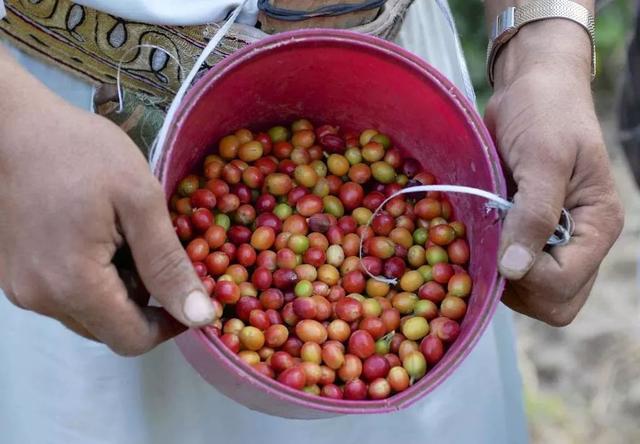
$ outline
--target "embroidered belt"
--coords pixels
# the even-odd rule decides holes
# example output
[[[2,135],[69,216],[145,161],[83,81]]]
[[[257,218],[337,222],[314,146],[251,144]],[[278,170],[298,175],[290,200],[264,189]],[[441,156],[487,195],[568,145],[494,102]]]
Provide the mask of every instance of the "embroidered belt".
[[[163,111],[179,87],[186,72],[181,72],[180,65],[188,72],[210,38],[220,28],[218,24],[185,27],[152,25],[125,20],[66,0],[5,0],[7,16],[0,22],[0,34],[22,50],[83,78],[99,89],[96,95],[96,110],[117,123],[144,149],[148,146],[162,122]],[[376,20],[354,30],[390,39],[395,37],[407,10],[413,0],[387,0],[387,4]],[[235,24],[203,66],[203,72],[234,51],[267,35],[257,28]],[[121,83],[125,90],[125,112],[116,114],[114,87],[118,66],[121,62]],[[170,57],[164,51],[137,45],[153,45],[170,52]]]

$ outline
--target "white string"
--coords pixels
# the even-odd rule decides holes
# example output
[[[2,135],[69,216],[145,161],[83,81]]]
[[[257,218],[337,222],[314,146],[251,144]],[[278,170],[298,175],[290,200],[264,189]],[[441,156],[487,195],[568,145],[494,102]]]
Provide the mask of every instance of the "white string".
[[[164,147],[170,126],[173,122],[175,114],[181,103],[188,89],[205,61],[213,51],[235,22],[247,1],[243,0],[236,8],[230,17],[211,39],[198,58],[176,94],[168,110],[163,124],[151,148],[149,155],[149,161],[152,171],[156,171],[157,164],[164,154]]]
[[[365,232],[367,231],[374,218],[384,207],[390,200],[403,194],[409,194],[421,192],[438,192],[457,193],[473,195],[489,200],[486,204],[487,209],[495,209],[503,211],[507,211],[513,207],[513,203],[493,193],[480,189],[470,187],[454,185],[420,185],[402,189],[386,198],[376,209],[372,214],[366,225]],[[567,244],[570,240],[574,230],[574,222],[569,212],[563,208],[562,210],[561,223],[556,226],[556,231],[548,240],[547,245],[554,246],[562,246]],[[392,285],[396,285],[398,281],[394,278],[389,278],[373,275],[362,260],[364,237],[363,235],[360,240],[359,251],[359,258],[363,269],[372,279]]]
[[[155,45],[147,44],[140,44],[135,46],[128,49],[123,55],[118,64],[117,70],[116,83],[119,107],[118,108],[117,113],[123,112],[124,108],[123,90],[121,84],[121,74],[122,66],[127,55],[133,50],[141,48],[153,48],[159,50],[163,52],[177,63],[180,69],[180,75],[183,75],[184,69],[180,63],[178,58],[163,48]]]

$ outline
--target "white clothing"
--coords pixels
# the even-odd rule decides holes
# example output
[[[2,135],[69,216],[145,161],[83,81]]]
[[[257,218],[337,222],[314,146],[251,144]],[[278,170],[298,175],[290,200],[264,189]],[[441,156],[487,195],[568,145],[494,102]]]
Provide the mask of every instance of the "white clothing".
[[[174,0],[75,0],[76,3],[133,21],[153,24],[176,25],[192,25],[209,23],[222,20],[236,8],[242,2],[238,0],[182,0],[178,3]],[[257,17],[257,0],[248,0],[239,17],[238,22],[251,25],[255,24]],[[4,2],[0,0],[0,18],[4,17]]]

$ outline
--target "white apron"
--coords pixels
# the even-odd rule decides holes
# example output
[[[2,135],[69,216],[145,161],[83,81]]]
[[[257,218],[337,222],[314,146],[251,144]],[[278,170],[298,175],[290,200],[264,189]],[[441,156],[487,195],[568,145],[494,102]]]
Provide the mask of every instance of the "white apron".
[[[126,359],[114,355],[105,346],[82,339],[52,320],[15,308],[0,294],[0,444],[245,444],[255,442],[270,444],[417,444],[426,443],[461,444],[516,444],[528,442],[521,395],[521,381],[517,370],[511,314],[502,306],[475,349],[453,375],[430,395],[407,410],[392,414],[371,416],[345,416],[332,419],[309,421],[281,419],[254,412],[226,398],[202,380],[183,358],[173,342],[165,343],[143,357]],[[474,96],[447,5],[440,0],[416,0],[409,12],[399,39],[401,45],[423,57],[446,75],[473,100]],[[87,108],[91,107],[92,89],[81,81],[15,51],[21,62],[52,89],[76,105]],[[204,1],[185,0],[181,3],[216,3],[216,0]],[[125,2],[111,1],[112,9]],[[86,0],[82,3],[97,5],[98,1]],[[223,0],[216,4],[236,2]],[[152,2],[139,0],[140,5]]]

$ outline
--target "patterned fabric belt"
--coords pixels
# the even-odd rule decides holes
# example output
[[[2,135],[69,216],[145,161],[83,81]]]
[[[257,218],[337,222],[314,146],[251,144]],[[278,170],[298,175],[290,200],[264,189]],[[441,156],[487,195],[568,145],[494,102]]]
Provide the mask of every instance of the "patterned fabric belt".
[[[163,119],[163,111],[169,103],[203,48],[219,28],[218,24],[185,27],[152,25],[125,20],[66,0],[5,0],[6,16],[0,23],[0,35],[23,51],[80,76],[96,87],[96,111],[116,122],[146,151]],[[398,31],[406,12],[413,0],[387,0],[384,8],[376,20],[353,30],[393,40]],[[234,51],[268,35],[256,28],[235,24],[206,62],[203,72]],[[125,111],[117,113],[115,89],[116,77],[119,64],[121,68],[120,78],[125,91]],[[152,45],[165,49],[161,50],[138,45]]]
[[[169,51],[185,69],[190,68],[207,41],[220,28],[217,24],[185,27],[157,26],[128,21],[76,4],[68,0],[5,0],[7,15],[0,23],[0,31],[22,50],[53,62],[63,68],[79,74],[93,84],[114,83],[118,65],[122,61],[122,81],[127,89],[144,93],[157,98],[162,102],[170,100],[182,80],[179,65],[163,51],[151,48],[135,48],[139,44],[155,45]],[[412,0],[389,0],[385,11],[374,23],[360,27],[361,31],[387,38],[393,38]],[[259,29],[235,24],[230,32],[207,62],[210,66],[234,51],[265,36]]]
[[[60,67],[81,76],[94,85],[115,83],[118,64],[122,63],[121,80],[127,89],[153,96],[161,102],[169,101],[182,81],[179,65],[163,51],[151,48],[135,48],[141,44],[159,46],[173,55],[185,69],[189,69],[208,40],[220,27],[216,24],[188,27],[153,26],[124,20],[74,3],[68,0],[5,0],[7,15],[0,23],[0,30],[17,46],[26,52],[54,63]],[[263,34],[255,28],[238,25],[221,43],[206,63],[212,65],[235,50],[261,38]]]

